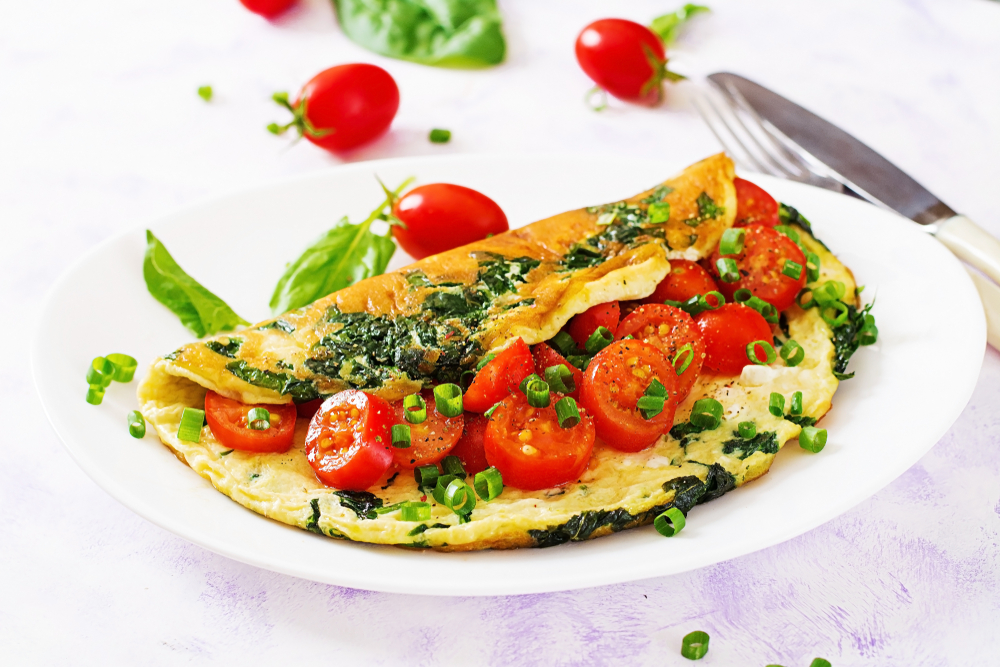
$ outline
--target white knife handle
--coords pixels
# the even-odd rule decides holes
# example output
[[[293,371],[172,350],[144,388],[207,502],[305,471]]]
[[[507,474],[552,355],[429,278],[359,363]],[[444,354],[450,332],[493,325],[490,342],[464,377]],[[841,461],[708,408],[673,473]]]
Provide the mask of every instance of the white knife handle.
[[[968,271],[980,295],[987,320],[987,342],[996,349],[1000,351],[1000,288],[980,274],[970,270]]]
[[[1000,284],[1000,241],[984,230],[967,217],[961,215],[957,215],[935,225],[934,236],[953,252],[958,258],[980,270],[995,282]]]

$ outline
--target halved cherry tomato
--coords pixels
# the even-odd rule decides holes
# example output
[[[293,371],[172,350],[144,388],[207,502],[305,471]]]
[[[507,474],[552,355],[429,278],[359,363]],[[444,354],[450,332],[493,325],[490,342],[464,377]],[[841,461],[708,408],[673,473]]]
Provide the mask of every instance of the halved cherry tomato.
[[[501,472],[504,484],[524,490],[539,490],[577,480],[587,467],[594,446],[595,434],[593,421],[585,410],[580,410],[581,422],[570,428],[560,428],[554,407],[534,408],[529,405],[525,396],[518,392],[503,400],[491,417],[485,433],[484,446],[487,461]]]
[[[641,302],[647,304],[662,304],[667,300],[683,302],[694,296],[718,290],[716,283],[708,272],[701,266],[693,261],[685,260],[670,260],[670,270],[666,277],[659,283],[653,293]]]
[[[464,408],[469,411],[482,413],[516,390],[524,379],[535,372],[533,359],[529,347],[519,338],[500,352],[479,371],[464,395]]]
[[[484,194],[466,187],[445,183],[434,183],[414,188],[395,203],[392,214],[407,226],[392,226],[392,233],[406,252],[416,259],[420,259],[508,231],[509,225],[505,214],[498,204]]]
[[[619,99],[640,104],[655,105],[661,100],[663,79],[676,77],[666,70],[666,58],[662,40],[647,27],[633,21],[612,18],[599,20],[587,25],[577,38],[575,49],[577,59],[584,72],[600,87]]]
[[[617,336],[619,340],[631,334],[637,340],[654,345],[661,350],[676,370],[689,360],[687,367],[677,378],[678,402],[686,397],[700,374],[705,355],[705,344],[702,338],[701,332],[690,315],[681,309],[662,304],[647,304],[639,307],[624,319],[619,326]],[[687,345],[691,345],[692,352],[678,355],[679,350]]]
[[[577,368],[568,362],[561,354],[545,343],[540,343],[531,348],[533,357],[535,362],[535,371],[540,377],[545,378],[545,369],[552,366],[564,365],[572,372],[575,389],[567,394],[575,399],[578,398],[580,388],[583,381],[583,373]]]
[[[485,455],[484,444],[485,434],[489,421],[484,415],[473,413],[466,413],[464,421],[464,432],[455,447],[449,453],[459,458],[468,474],[473,475],[486,469],[489,465]]]
[[[325,485],[344,490],[364,490],[379,480],[392,463],[391,438],[391,427],[394,421],[394,414],[391,406],[381,398],[358,390],[344,390],[327,399],[311,420],[305,441],[306,457],[318,477]]]
[[[594,306],[572,318],[567,326],[567,331],[577,344],[580,349],[584,349],[585,343],[598,327],[602,326],[608,329],[614,337],[620,320],[620,304],[614,301]]]
[[[712,275],[718,278],[717,259],[725,257],[735,260],[742,277],[737,281],[730,284],[717,279],[719,290],[730,300],[738,289],[746,288],[754,295],[771,304],[779,311],[785,310],[793,304],[796,296],[806,283],[807,273],[804,254],[794,241],[774,229],[760,225],[752,225],[745,228],[746,232],[743,251],[736,255],[721,255],[717,247],[709,260]],[[783,273],[787,262],[793,262],[801,268],[798,280]]]
[[[677,402],[677,376],[671,364],[656,346],[636,340],[621,340],[613,343],[597,354],[591,361],[586,371],[579,401],[593,416],[598,437],[609,445],[619,450],[632,452],[639,451],[653,444],[672,424]],[[668,396],[662,412],[648,420],[643,417],[636,405],[654,379],[659,380],[665,388]]]
[[[295,405],[298,417],[310,420],[319,409],[325,399],[321,398],[318,398],[313,400],[301,403]]]
[[[437,411],[432,390],[425,390],[420,393],[426,405],[426,419],[418,424],[411,424],[405,420],[405,411],[402,401],[394,402],[392,406],[394,411],[396,424],[405,424],[410,426],[411,446],[407,448],[393,448],[394,461],[402,468],[409,469],[439,462],[453,449],[461,437],[464,429],[463,415],[448,418]]]
[[[267,453],[278,453],[287,451],[292,446],[296,417],[296,407],[291,404],[245,404],[239,401],[227,398],[213,391],[208,391],[205,400],[205,414],[208,424],[216,438],[223,446],[243,451]],[[270,414],[270,427],[266,430],[261,431],[250,429],[247,421],[248,411],[253,408],[265,408]]]
[[[250,11],[269,19],[275,18],[286,11],[298,1],[296,0],[240,0],[241,4]]]
[[[706,352],[704,368],[717,373],[734,375],[741,373],[743,367],[751,363],[747,355],[746,346],[752,342],[759,340],[772,342],[773,338],[771,327],[757,311],[745,305],[729,303],[716,310],[702,312],[694,318],[704,340]]]
[[[769,227],[774,227],[780,223],[778,213],[779,207],[777,201],[761,188],[750,181],[737,177],[734,181],[737,198],[737,210],[735,227],[742,227],[754,224],[759,224]]]

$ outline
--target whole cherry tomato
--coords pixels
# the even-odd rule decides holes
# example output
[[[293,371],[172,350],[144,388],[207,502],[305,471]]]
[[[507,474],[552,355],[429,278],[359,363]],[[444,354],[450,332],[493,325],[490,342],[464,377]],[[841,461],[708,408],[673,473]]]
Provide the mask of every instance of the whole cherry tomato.
[[[232,449],[254,452],[279,453],[287,451],[292,446],[296,419],[296,407],[292,404],[246,404],[223,396],[213,391],[208,391],[205,400],[205,417],[215,437],[223,445]],[[270,427],[265,430],[250,429],[248,423],[248,412],[254,408],[265,408],[270,414]]]
[[[241,4],[250,11],[269,19],[274,18],[280,15],[296,4],[297,0],[240,0]]]
[[[720,291],[730,300],[738,289],[744,288],[781,311],[791,306],[800,290],[805,286],[807,278],[805,255],[794,241],[774,229],[760,225],[746,226],[743,251],[735,255],[722,255],[717,247],[709,259],[710,270],[714,276],[719,277],[717,261],[724,257],[734,259],[741,277],[735,282],[727,283],[718,278],[717,282]],[[796,279],[788,274],[794,274],[796,265],[799,274]]]
[[[392,448],[395,461],[401,468],[410,469],[425,465],[438,463],[442,459],[455,447],[464,430],[464,420],[462,415],[447,417],[438,412],[432,390],[425,390],[420,393],[426,405],[426,419],[418,424],[413,424],[405,420],[405,411],[403,402],[399,401],[392,404],[395,415],[395,424],[405,424],[410,427],[411,445],[407,448]]]
[[[684,367],[683,372],[678,373],[677,384],[678,402],[686,397],[700,374],[705,356],[705,344],[702,338],[701,332],[690,315],[678,308],[662,304],[648,304],[639,307],[627,316],[620,324],[617,336],[619,340],[631,334],[635,339],[654,345],[661,350],[677,371]],[[691,352],[680,353],[681,348],[691,345]]]
[[[617,301],[597,305],[573,317],[567,325],[567,331],[582,351],[588,338],[599,328],[603,326],[609,330],[613,337],[616,333],[621,316],[620,306]]]
[[[625,101],[649,105],[655,105],[661,101],[663,79],[676,80],[684,78],[667,70],[664,47],[659,37],[648,28],[638,23],[622,19],[602,19],[589,24],[578,36],[575,47],[577,60],[584,71],[598,86],[617,98]]]
[[[414,188],[395,203],[392,214],[406,226],[393,225],[393,234],[405,251],[417,260],[508,231],[509,225],[503,210],[490,198],[475,190],[463,186],[444,183],[434,183]]]
[[[695,323],[701,331],[705,346],[705,360],[703,365],[705,369],[722,374],[733,375],[740,374],[744,366],[752,363],[748,357],[746,348],[750,343],[760,340],[772,342],[773,338],[771,328],[761,314],[747,306],[735,303],[722,305],[719,309],[702,312],[695,317]]]
[[[461,437],[450,454],[458,457],[469,475],[473,475],[484,470],[489,467],[486,457],[484,447],[485,434],[489,421],[484,415],[473,413],[464,413],[464,431]]]
[[[648,304],[662,304],[668,300],[679,302],[683,302],[694,296],[718,290],[716,283],[708,272],[701,266],[693,261],[672,259],[670,263],[670,270],[666,277],[659,283],[653,293],[641,302]]]
[[[754,224],[759,224],[771,227],[778,225],[780,221],[778,214],[779,207],[777,201],[761,188],[750,181],[737,177],[734,181],[737,197],[737,212],[735,226],[742,227]]]
[[[364,490],[379,480],[393,462],[391,447],[391,427],[394,421],[393,409],[387,402],[377,396],[356,390],[344,390],[327,399],[311,420],[305,442],[306,457],[317,476],[325,485],[344,490]]]
[[[534,372],[534,362],[529,347],[519,338],[498,353],[496,357],[486,363],[476,376],[464,395],[464,406],[467,411],[483,413],[518,388],[521,382]]]
[[[567,394],[577,400],[583,380],[583,372],[571,364],[558,352],[546,343],[540,343],[531,348],[535,363],[535,371],[540,377],[545,378],[545,369],[554,366],[565,365],[572,374],[573,378],[574,389]]]

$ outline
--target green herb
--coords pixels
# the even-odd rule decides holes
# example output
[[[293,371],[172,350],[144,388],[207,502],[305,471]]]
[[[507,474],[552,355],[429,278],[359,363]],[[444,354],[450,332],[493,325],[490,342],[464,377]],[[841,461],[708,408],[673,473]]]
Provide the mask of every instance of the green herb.
[[[675,190],[671,187],[666,185],[661,185],[656,187],[651,195],[641,200],[643,203],[652,204],[665,201],[667,196]]]
[[[444,129],[431,129],[429,136],[429,140],[433,143],[448,143],[451,138],[451,131]]]
[[[252,385],[272,390],[282,395],[291,395],[295,403],[302,403],[322,397],[312,381],[300,380],[291,375],[262,370],[252,367],[242,360],[238,360],[226,364],[226,370],[242,380]]]
[[[338,20],[345,34],[359,45],[382,55],[434,66],[464,68],[480,68],[500,64],[505,58],[505,43],[501,28],[501,19],[494,0],[348,0],[333,0]]]
[[[228,449],[230,450],[223,451],[218,454],[219,458],[225,457],[234,452],[236,450],[232,449]]]
[[[212,86],[206,85],[198,88],[197,91],[198,96],[206,102],[210,102],[213,98],[213,90]]]
[[[198,409],[187,407],[183,408],[181,418],[176,435],[179,440],[196,443],[200,442],[200,436],[205,418],[205,411]]]
[[[690,660],[700,660],[707,654],[709,646],[709,635],[702,631],[695,631],[683,636],[681,652],[682,656]]]
[[[758,451],[768,454],[776,454],[780,448],[776,432],[767,431],[757,433],[750,438],[743,437],[738,431],[733,433],[735,437],[723,443],[723,454],[730,455],[738,451],[740,459],[745,459]]]
[[[375,511],[383,506],[383,500],[370,492],[362,491],[334,491],[333,493],[340,498],[340,505],[354,511],[359,519],[375,519],[377,515]]]
[[[686,24],[695,16],[701,13],[707,13],[711,11],[708,7],[688,3],[676,11],[660,16],[653,20],[650,26],[651,30],[658,35],[666,46],[673,44]]]
[[[258,330],[264,330],[272,328],[280,330],[287,334],[291,334],[295,331],[295,327],[286,321],[279,319],[277,319],[269,323],[258,327]]]
[[[319,506],[319,499],[315,498],[310,500],[310,507],[312,511],[312,514],[305,527],[309,531],[322,535],[322,531],[319,526],[319,520],[321,516],[321,512]]]
[[[805,217],[800,214],[798,210],[781,202],[778,213],[780,222],[784,225],[796,224],[804,229],[811,235],[813,234],[811,224]]]
[[[816,418],[804,415],[795,415],[789,414],[784,416],[784,419],[800,426],[813,426],[817,420]]]
[[[230,337],[226,343],[219,341],[209,341],[204,344],[207,348],[221,355],[231,358],[235,358],[243,342],[243,338]]]
[[[873,303],[860,310],[848,304],[847,309],[847,316],[844,322],[833,329],[832,341],[835,348],[834,366],[833,371],[835,377],[839,380],[853,379],[854,373],[845,373],[851,357],[861,345],[874,343],[877,339],[877,328],[874,323],[874,317],[870,313]]]
[[[121,353],[107,354],[106,359],[114,365],[114,371],[113,380],[117,382],[124,383],[132,382],[138,363],[136,359],[128,355]]]
[[[240,317],[221,299],[198,283],[179,266],[164,245],[147,229],[147,247],[144,259],[143,274],[148,289],[152,296],[176,314],[184,325],[199,338],[223,331],[227,331],[249,323]]]
[[[130,435],[135,438],[140,439],[144,437],[146,432],[146,424],[143,415],[137,411],[130,411],[127,416],[127,421]]]
[[[654,528],[660,534],[666,537],[672,537],[681,531],[687,522],[684,515],[677,507],[671,507],[654,519]]]
[[[713,199],[707,193],[703,191],[698,197],[696,201],[699,209],[699,213],[697,217],[684,220],[684,223],[693,227],[699,225],[703,222],[720,217],[725,214],[725,207],[716,205]]]

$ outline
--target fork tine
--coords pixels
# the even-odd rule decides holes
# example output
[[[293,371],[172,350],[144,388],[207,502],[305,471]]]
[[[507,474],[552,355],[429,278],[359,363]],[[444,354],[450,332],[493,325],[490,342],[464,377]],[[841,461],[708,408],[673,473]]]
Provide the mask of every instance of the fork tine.
[[[692,99],[697,110],[727,153],[733,156],[736,161],[750,170],[765,173],[770,172],[748,149],[734,129],[732,124],[719,109],[719,105],[711,100],[712,90],[696,87]]]

